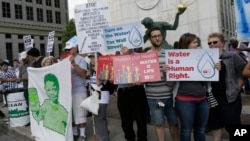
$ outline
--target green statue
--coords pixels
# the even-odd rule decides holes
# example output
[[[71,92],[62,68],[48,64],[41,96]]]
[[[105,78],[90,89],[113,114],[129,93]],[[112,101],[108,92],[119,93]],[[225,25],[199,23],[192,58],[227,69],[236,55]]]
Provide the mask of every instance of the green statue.
[[[50,73],[45,75],[44,80],[44,88],[48,98],[44,100],[44,102],[40,105],[39,99],[36,88],[29,88],[29,96],[30,106],[33,118],[39,123],[39,122],[43,120],[43,127],[44,127],[60,134],[65,135],[67,124],[68,115],[68,111],[60,104],[58,100],[59,90],[60,89],[59,84],[57,77],[53,74]]]
[[[171,45],[169,45],[165,39],[166,39],[166,30],[176,30],[179,24],[179,15],[180,15],[185,12],[186,8],[187,7],[178,7],[178,12],[176,14],[174,24],[172,25],[166,22],[154,22],[152,18],[148,17],[144,18],[141,22],[147,29],[143,38],[144,38],[144,44],[148,39],[148,33],[150,29],[154,27],[157,27],[162,30],[161,31],[163,39],[164,39],[162,44],[162,48],[167,49],[171,49],[174,47]]]

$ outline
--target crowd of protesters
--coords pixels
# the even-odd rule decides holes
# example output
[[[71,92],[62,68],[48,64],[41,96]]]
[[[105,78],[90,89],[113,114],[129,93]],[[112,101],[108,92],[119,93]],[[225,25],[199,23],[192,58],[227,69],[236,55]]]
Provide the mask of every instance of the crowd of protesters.
[[[241,112],[242,108],[241,97],[241,90],[245,85],[245,92],[249,92],[249,85],[248,78],[250,75],[250,64],[248,61],[248,53],[242,51],[247,47],[233,38],[230,41],[230,46],[229,50],[225,50],[226,41],[221,33],[212,33],[208,35],[208,48],[218,48],[220,61],[213,64],[219,73],[219,81],[214,82],[186,81],[170,82],[166,80],[166,73],[169,69],[168,65],[165,61],[165,49],[161,48],[164,39],[160,28],[151,28],[148,32],[148,39],[152,46],[142,51],[132,50],[125,46],[121,48],[121,51],[117,51],[115,55],[126,54],[133,54],[141,52],[157,52],[159,61],[161,80],[156,82],[152,82],[129,84],[119,84],[115,86],[112,81],[100,80],[96,75],[96,70],[97,66],[94,55],[79,55],[77,51],[77,45],[72,43],[66,44],[64,51],[70,55],[69,59],[71,63],[72,89],[73,124],[72,124],[74,140],[85,141],[86,137],[85,131],[87,119],[87,111],[79,106],[81,102],[89,96],[88,93],[92,89],[90,84],[94,84],[101,88],[100,91],[101,95],[108,95],[117,92],[117,105],[121,120],[121,126],[127,141],[143,141],[147,141],[147,125],[149,117],[151,117],[151,122],[154,126],[156,135],[158,141],[165,141],[165,116],[169,127],[169,131],[173,141],[190,141],[192,132],[195,141],[205,141],[205,136],[207,131],[211,131],[215,141],[220,141],[222,137],[222,130],[224,127],[229,134],[233,134],[232,126],[241,124]],[[18,88],[18,83],[22,83],[22,87],[27,105],[29,105],[28,94],[28,75],[27,68],[30,67],[38,68],[53,65],[55,62],[53,57],[42,57],[38,49],[33,48],[28,51],[20,53],[20,60],[13,60],[13,67],[9,68],[10,64],[8,60],[1,60],[0,84],[1,92],[6,102],[5,96]],[[100,99],[99,106],[99,115],[95,115],[97,140],[104,141],[109,141],[109,132],[106,117],[106,110],[109,102],[104,103]],[[181,34],[179,41],[175,43],[174,49],[192,49],[201,48],[200,40],[197,35],[190,33]],[[8,119],[2,111],[0,111],[0,118],[7,118],[6,122],[8,125]],[[135,120],[137,127],[137,132],[135,133],[133,126]],[[210,103],[209,97],[214,98],[215,102]]]

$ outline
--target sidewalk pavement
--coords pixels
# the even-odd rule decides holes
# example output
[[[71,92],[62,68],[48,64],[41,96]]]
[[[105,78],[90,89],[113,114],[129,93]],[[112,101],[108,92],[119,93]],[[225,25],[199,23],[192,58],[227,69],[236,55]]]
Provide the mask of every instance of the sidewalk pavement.
[[[110,103],[107,110],[108,123],[108,127],[110,132],[110,141],[125,141],[123,132],[121,128],[121,122],[117,108],[116,103],[117,98],[115,96],[111,96]],[[31,135],[30,126],[26,127],[10,127],[4,123],[3,119],[0,119],[0,132],[4,133],[9,136],[18,141],[34,141],[33,137]],[[250,124],[250,96],[245,96],[247,95],[243,96],[243,101],[242,120],[243,124]],[[86,131],[87,141],[93,141],[93,128],[92,119],[90,116],[88,119]],[[148,141],[156,141],[157,139],[155,133],[154,127],[150,124],[148,124]],[[168,128],[166,128],[166,139],[167,141],[172,140],[170,135],[169,132]],[[223,141],[228,141],[228,135],[224,130],[223,137]],[[208,141],[212,141],[212,136],[209,134],[206,135],[206,140]],[[6,115],[7,113],[7,107],[5,107],[0,109],[3,111]],[[134,124],[135,130],[136,132],[136,124]],[[3,104],[1,103],[0,103],[1,106]]]

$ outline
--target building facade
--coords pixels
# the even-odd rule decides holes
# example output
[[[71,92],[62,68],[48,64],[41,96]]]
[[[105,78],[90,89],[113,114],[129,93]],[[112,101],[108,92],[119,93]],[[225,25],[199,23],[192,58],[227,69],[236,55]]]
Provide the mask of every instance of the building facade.
[[[179,23],[179,27],[174,31],[167,31],[167,35],[166,40],[171,44],[178,40],[181,35],[188,32],[193,33],[199,36],[201,40],[202,47],[207,48],[207,37],[209,33],[215,32],[219,32],[224,34],[226,40],[229,40],[232,36],[236,36],[235,21],[235,14],[234,7],[231,2],[231,0],[107,0],[109,4],[110,12],[113,25],[117,25],[132,22],[140,21],[146,17],[151,17],[155,21],[163,21],[168,23],[173,24],[178,5],[181,2],[187,5],[186,11],[180,16]],[[88,2],[101,1],[99,0],[88,0]],[[144,46],[146,47],[150,46],[148,41]]]
[[[19,53],[25,50],[23,39],[23,36],[30,35],[34,41],[33,47],[37,48],[41,51],[41,55],[45,56],[48,55],[46,49],[48,37],[48,33],[55,30],[54,46],[53,51],[49,54],[58,57],[59,55],[59,50],[62,46],[61,36],[64,29],[68,21],[68,0],[0,0],[0,8],[1,6],[0,15],[0,58],[9,60],[12,65],[12,59],[18,59],[18,53]]]

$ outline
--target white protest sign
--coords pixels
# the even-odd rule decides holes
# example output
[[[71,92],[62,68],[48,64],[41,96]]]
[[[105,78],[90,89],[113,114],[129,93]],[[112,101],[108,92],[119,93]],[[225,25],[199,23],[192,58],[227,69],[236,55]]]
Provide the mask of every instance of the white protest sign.
[[[76,5],[75,10],[75,19],[76,29],[78,41],[78,45],[79,53],[97,52],[101,52],[105,50],[105,44],[103,32],[103,28],[108,27],[110,23],[110,15],[108,5],[109,4],[105,1],[98,1],[100,2],[87,3],[80,5]]]
[[[53,32],[49,32],[48,37],[47,50],[47,52],[52,52],[53,50],[54,39],[55,31],[51,31]]]
[[[166,63],[170,68],[167,72],[167,81],[218,81],[219,79],[219,73],[217,69],[214,66],[215,63],[219,62],[219,50],[217,49],[179,49],[177,50],[166,50]]]
[[[23,36],[24,43],[25,49],[26,51],[32,48],[33,48],[33,42],[35,41],[31,41],[34,39],[31,39],[31,35],[26,35],[28,36]]]
[[[142,47],[143,43],[144,43],[143,38],[143,36],[141,24],[140,22],[135,22],[137,23],[133,23],[125,24],[117,26],[107,27],[103,30],[104,32],[105,41],[106,45],[106,51],[115,51],[120,50],[121,46],[125,46],[129,48],[135,48]]]

